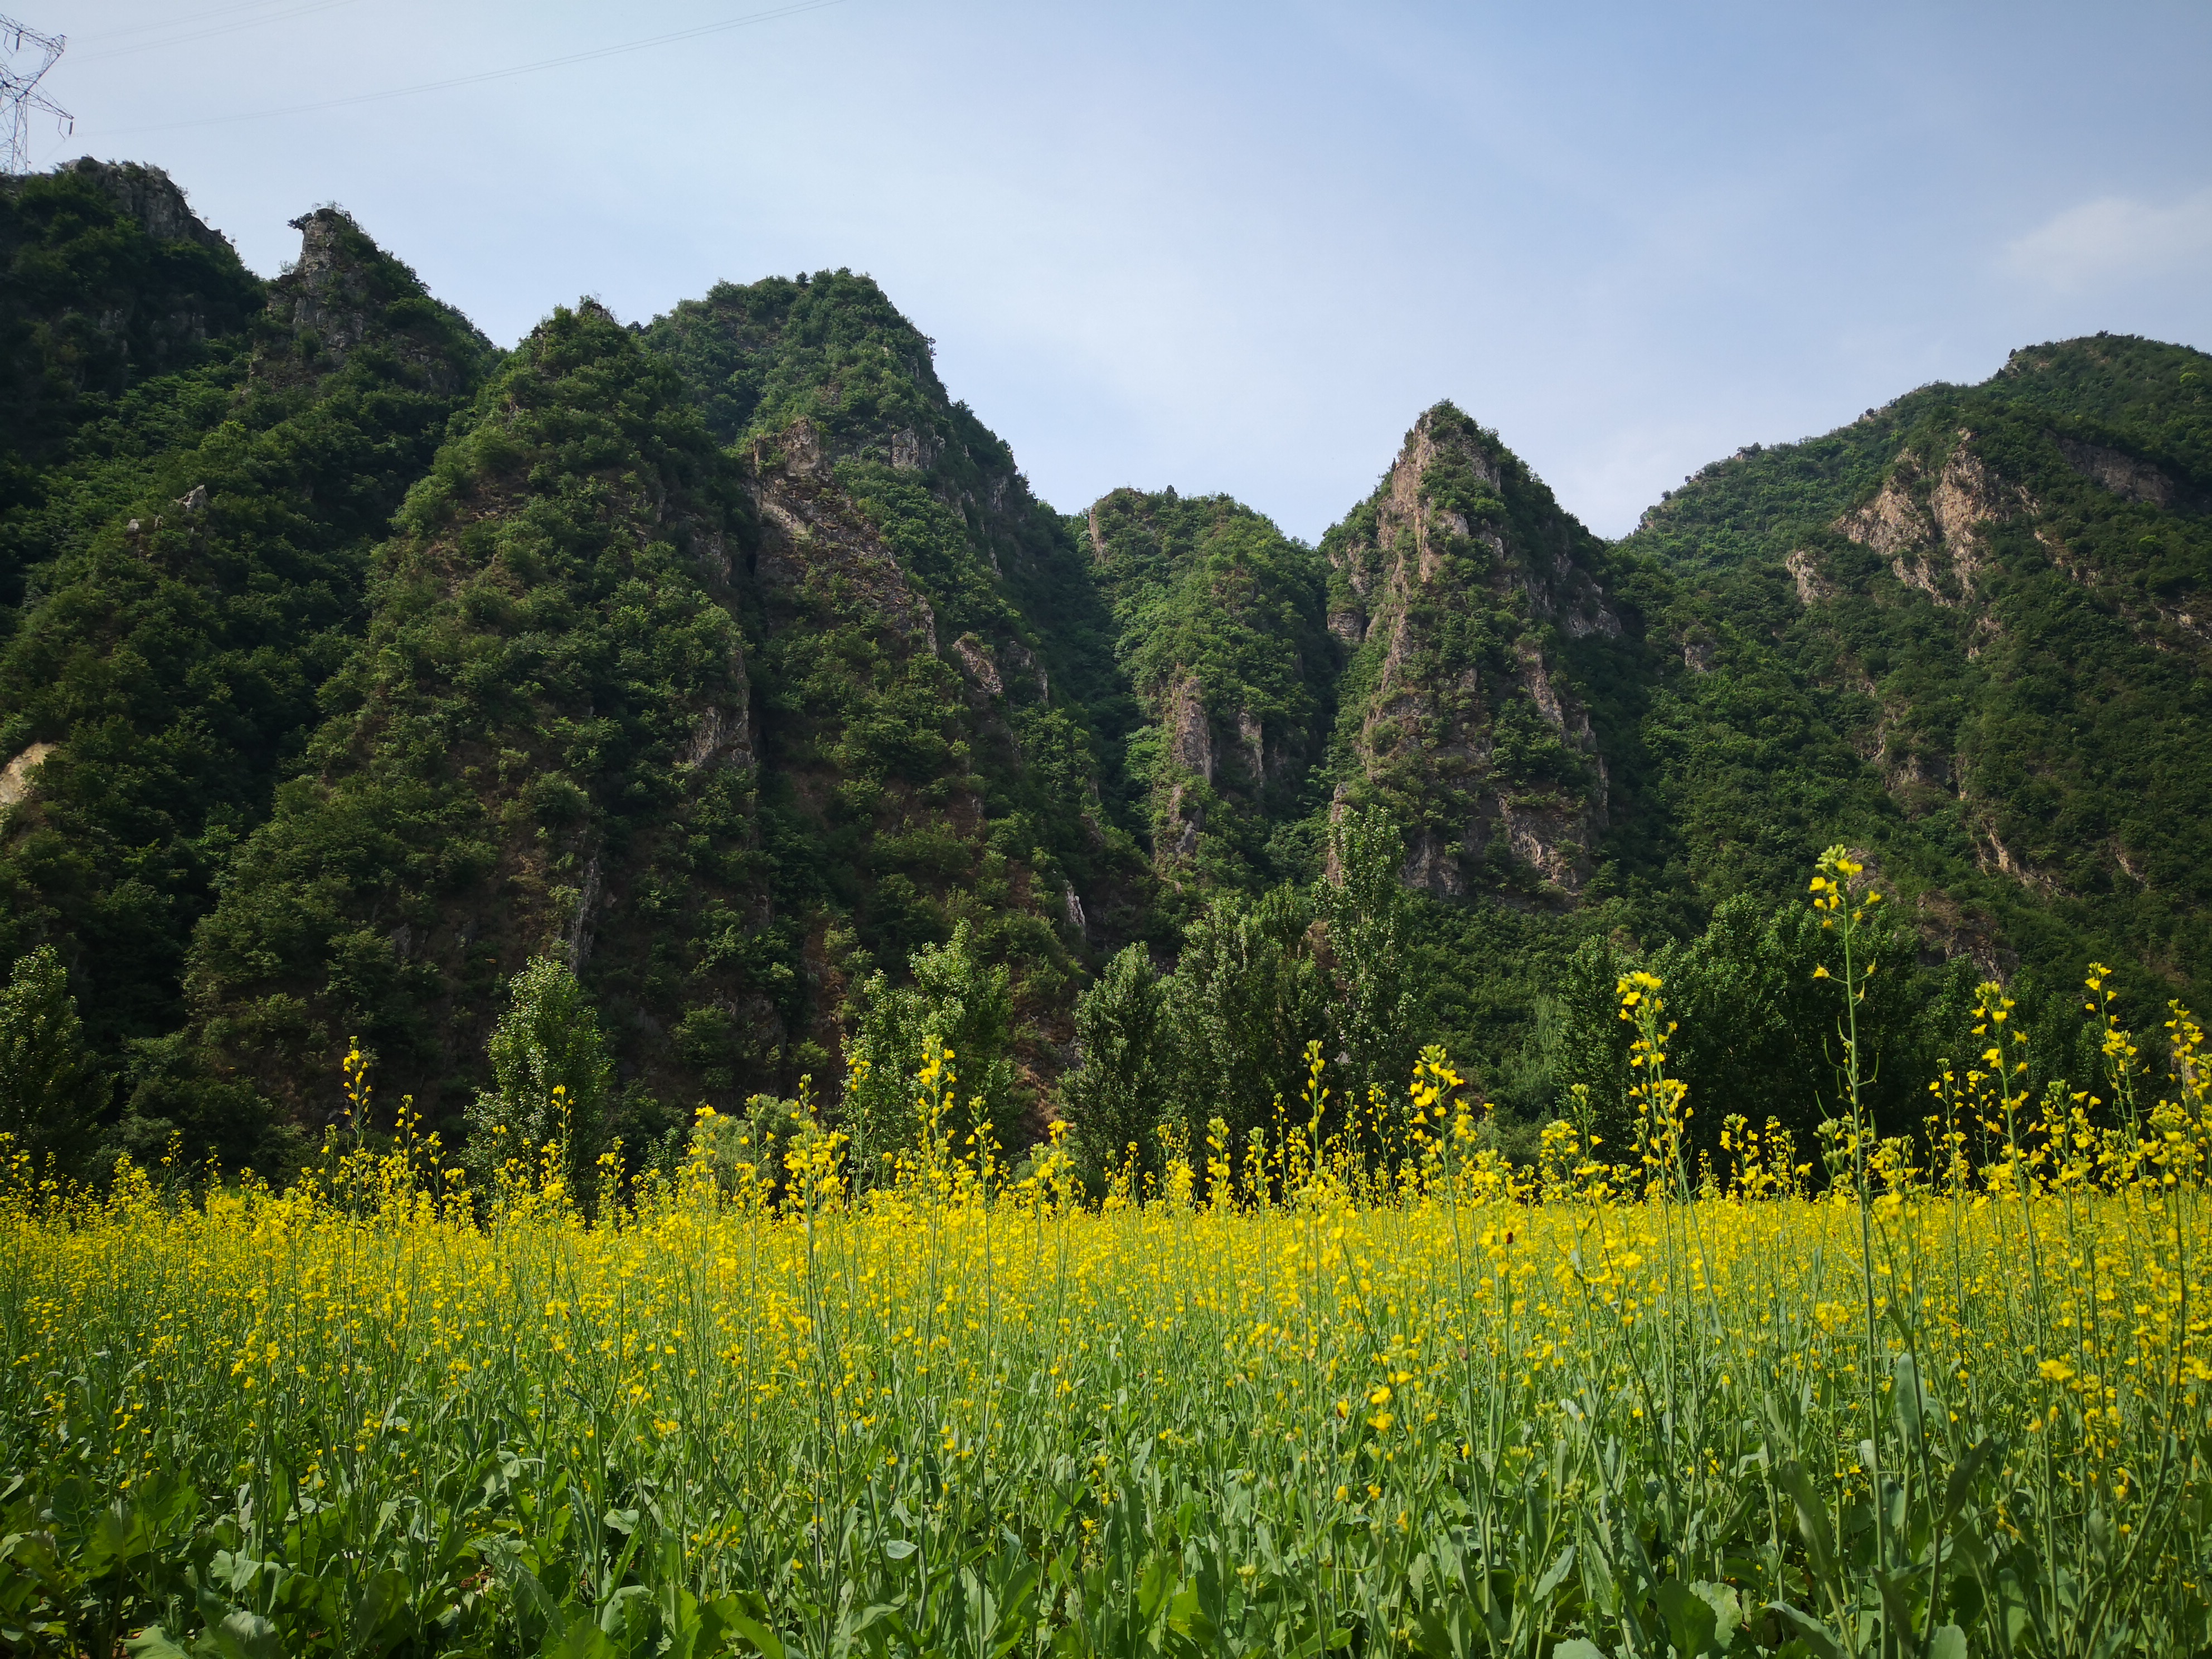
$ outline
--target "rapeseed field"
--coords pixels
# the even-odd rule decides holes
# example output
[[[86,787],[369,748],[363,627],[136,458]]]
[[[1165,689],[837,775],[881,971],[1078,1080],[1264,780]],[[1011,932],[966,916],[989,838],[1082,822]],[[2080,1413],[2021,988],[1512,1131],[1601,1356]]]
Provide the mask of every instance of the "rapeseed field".
[[[2091,974],[2109,1064],[2102,1090],[2029,1099],[2007,1064],[2006,1001],[1985,988],[1981,1064],[1935,1080],[1926,1133],[1884,1142],[1846,1116],[1813,1149],[1738,1121],[1692,1157],[1688,1102],[1667,1075],[1664,985],[1632,975],[1620,994],[1638,1041],[1632,1133],[1614,1149],[1570,1117],[1549,1127],[1537,1164],[1514,1166],[1490,1147],[1480,1105],[1434,1051],[1402,1094],[1333,1119],[1322,1059],[1278,1135],[1170,1159],[1165,1180],[1080,1203],[1052,1146],[1016,1175],[951,1133],[958,1055],[928,1051],[912,1152],[864,1182],[836,1132],[803,1113],[775,1139],[705,1114],[679,1172],[572,1194],[558,1148],[514,1158],[477,1192],[433,1137],[349,1144],[283,1192],[245,1181],[176,1191],[161,1171],[125,1169],[103,1194],[61,1192],[19,1159],[0,1206],[0,1637],[15,1650],[94,1654],[1048,1654],[1982,1655],[2195,1654],[2212,1650],[2208,1195],[2212,1096],[2199,1030],[2176,1009],[2156,1089]],[[1832,860],[1845,1084],[1853,1083],[1850,874]]]

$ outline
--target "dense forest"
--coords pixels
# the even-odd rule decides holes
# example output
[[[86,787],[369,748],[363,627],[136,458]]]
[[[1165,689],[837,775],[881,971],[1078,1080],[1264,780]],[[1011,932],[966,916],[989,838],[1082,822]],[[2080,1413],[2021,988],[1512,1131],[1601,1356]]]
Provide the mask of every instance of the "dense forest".
[[[1263,1127],[1309,1086],[1310,1054],[1343,1113],[1438,1044],[1492,1102],[1509,1148],[1561,1109],[1619,1112],[1629,1042],[1613,986],[1635,967],[1665,976],[1701,1136],[1733,1113],[1810,1133],[1835,1087],[1803,895],[1820,849],[1846,843],[1889,894],[1868,1003],[1884,1122],[1909,1128],[1932,1067],[1966,1055],[1978,985],[2004,981],[2041,1080],[2088,1075],[2077,986],[2102,961],[2140,1030],[2212,998],[2212,410],[2203,352],[2115,336],[2027,348],[1979,386],[1927,386],[1829,435],[1714,462],[1610,543],[1583,528],[1491,429],[1448,403],[1419,414],[1375,490],[1311,546],[1228,496],[1121,489],[1067,515],[1036,499],[1006,446],[939,382],[928,340],[868,278],[844,270],[722,286],[641,325],[582,301],[502,353],[337,208],[304,216],[297,262],[259,280],[158,168],[86,161],[0,187],[0,1127],[86,1173],[126,1152],[278,1171],[347,1110],[343,1058],[359,1044],[388,1119],[401,1097],[455,1143],[534,1133],[558,1082],[581,1160],[618,1140],[634,1160],[675,1146],[701,1104],[787,1125],[795,1103],[833,1115],[869,1157],[896,1148],[926,1041],[955,1049],[963,1103],[1012,1158],[1062,1118],[1091,1171]]]

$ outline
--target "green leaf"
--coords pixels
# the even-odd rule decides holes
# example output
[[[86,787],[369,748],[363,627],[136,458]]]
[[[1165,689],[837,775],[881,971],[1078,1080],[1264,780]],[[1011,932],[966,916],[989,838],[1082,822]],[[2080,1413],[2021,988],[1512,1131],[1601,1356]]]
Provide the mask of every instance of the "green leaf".
[[[1922,1432],[1926,1412],[1933,1403],[1911,1354],[1899,1354],[1893,1364],[1893,1413],[1899,1429],[1908,1444],[1917,1443]]]
[[[579,1614],[558,1640],[550,1643],[544,1650],[546,1659],[621,1659],[620,1650],[611,1641],[591,1614],[587,1612]]]
[[[232,1612],[203,1636],[198,1646],[201,1652],[217,1656],[219,1659],[284,1659],[276,1626],[261,1615],[243,1609]]]
[[[1548,1599],[1564,1581],[1573,1565],[1576,1552],[1573,1545],[1568,1545],[1553,1562],[1539,1581],[1534,1593],[1534,1600],[1540,1603]]]
[[[1819,1620],[1786,1603],[1771,1601],[1766,1607],[1820,1659],[1842,1659],[1842,1649],[1838,1642]]]
[[[1776,1471],[1776,1479],[1791,1498],[1798,1514],[1800,1530],[1804,1539],[1814,1572],[1821,1580],[1832,1581],[1834,1552],[1826,1506],[1820,1500],[1802,1464],[1794,1460],[1785,1461]]]
[[[1657,1592],[1658,1605],[1678,1655],[1683,1659],[1695,1659],[1712,1647],[1717,1622],[1715,1609],[1679,1578],[1670,1577],[1662,1583]]]
[[[650,1618],[650,1590],[646,1585],[625,1584],[615,1590],[600,1611],[598,1622],[602,1632],[612,1638],[635,1621]]]
[[[1742,1621],[1742,1609],[1738,1592],[1731,1585],[1695,1580],[1690,1586],[1691,1591],[1712,1608],[1717,1620],[1711,1644],[1716,1651],[1724,1653],[1729,1650],[1734,1636]]]
[[[750,1644],[766,1659],[785,1659],[785,1646],[776,1634],[752,1618],[733,1611],[728,1618],[729,1628],[740,1638]]]
[[[1954,1624],[1948,1624],[1938,1627],[1929,1634],[1924,1659],[1967,1659],[1968,1650],[1966,1634],[1960,1627]]]
[[[1551,1659],[1607,1659],[1607,1656],[1592,1642],[1582,1638],[1571,1638],[1555,1643],[1551,1652]]]
[[[1958,1514],[1971,1496],[1975,1480],[1990,1461],[1996,1448],[1990,1439],[1984,1438],[1968,1446],[1946,1480],[1944,1496],[1944,1518],[1948,1522]]]
[[[125,1650],[137,1659],[191,1659],[190,1653],[170,1638],[159,1625],[149,1626],[142,1634],[124,1642]]]
[[[362,1590],[353,1615],[353,1637],[356,1644],[386,1645],[401,1633],[393,1628],[410,1622],[409,1604],[412,1586],[407,1576],[389,1567],[374,1574]]]

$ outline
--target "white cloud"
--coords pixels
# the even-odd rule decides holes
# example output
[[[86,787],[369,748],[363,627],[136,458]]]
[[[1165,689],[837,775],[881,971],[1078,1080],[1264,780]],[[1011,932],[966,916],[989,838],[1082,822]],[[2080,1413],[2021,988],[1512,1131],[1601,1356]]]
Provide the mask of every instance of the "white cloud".
[[[2004,261],[2015,273],[2040,280],[2062,291],[2072,292],[2113,281],[2158,276],[2212,265],[2212,190],[2206,190],[2170,205],[2161,206],[2124,197],[2104,197],[2066,210],[2007,246]]]

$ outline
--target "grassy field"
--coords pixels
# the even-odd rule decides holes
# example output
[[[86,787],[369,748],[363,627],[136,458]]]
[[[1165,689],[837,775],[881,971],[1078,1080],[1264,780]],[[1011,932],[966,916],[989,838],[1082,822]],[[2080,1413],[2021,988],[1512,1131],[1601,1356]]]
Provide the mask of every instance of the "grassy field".
[[[1984,1066],[1936,1080],[1925,1136],[1879,1143],[1844,1118],[1814,1160],[1731,1121],[1713,1158],[1692,1158],[1658,981],[1636,975],[1620,990],[1638,1039],[1634,1129],[1617,1162],[1569,1121],[1547,1128],[1540,1166],[1515,1168],[1486,1148],[1480,1109],[1433,1053],[1407,1092],[1332,1134],[1318,1058],[1301,1130],[1171,1165],[1162,1188],[1074,1204],[1052,1152],[1010,1180],[942,1133],[955,1059],[933,1049],[919,1082],[917,1152],[862,1193],[836,1133],[802,1115],[769,1148],[735,1120],[704,1118],[680,1174],[573,1200],[557,1151],[471,1194],[434,1140],[345,1147],[286,1192],[234,1182],[189,1193],[127,1168],[101,1195],[42,1188],[21,1159],[0,1203],[0,1640],[25,1651],[196,1654],[1378,1654],[2184,1655],[2212,1651],[2207,1161],[2212,1098],[2199,1033],[2176,1011],[2168,1085],[2154,1101],[2107,1010],[2108,1098],[2053,1090],[2033,1107],[2006,1064],[2006,1005],[1986,992]]]
[[[828,1136],[797,1147],[798,1191],[771,1205],[705,1170],[594,1225],[554,1189],[512,1188],[488,1224],[392,1160],[359,1160],[336,1184],[167,1203],[143,1179],[64,1216],[19,1193],[0,1245],[7,1548],[0,1606],[10,1644],[104,1654],[151,1625],[139,1653],[468,1652],[1227,1652],[1637,1653],[2196,1653],[2208,1649],[2204,1198],[2192,1183],[1899,1180],[1871,1203],[1735,1194],[1677,1201],[1529,1192],[1480,1156],[1382,1200],[1308,1171],[1285,1203],[1056,1205],[1048,1182],[988,1199],[970,1172],[941,1163],[858,1205],[842,1201]]]

